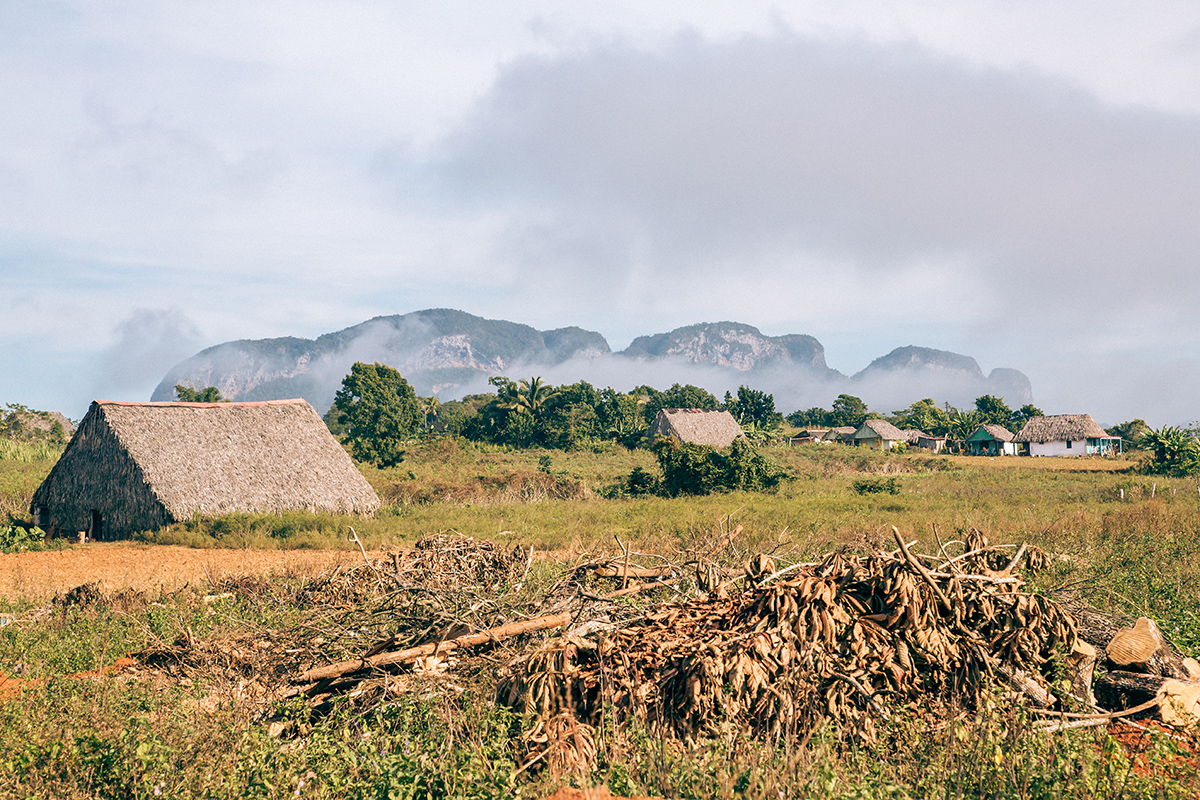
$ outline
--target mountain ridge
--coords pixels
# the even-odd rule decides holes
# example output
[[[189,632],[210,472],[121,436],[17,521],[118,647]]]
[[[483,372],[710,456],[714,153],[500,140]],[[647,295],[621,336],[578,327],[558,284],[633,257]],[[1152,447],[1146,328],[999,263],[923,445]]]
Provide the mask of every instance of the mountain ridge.
[[[985,376],[974,357],[911,345],[894,349],[851,377],[827,366],[823,344],[806,333],[768,336],[752,325],[730,321],[699,323],[636,338],[625,350],[614,353],[602,334],[574,326],[542,331],[521,323],[482,318],[457,309],[427,309],[406,314],[381,316],[311,339],[292,337],[233,340],[204,349],[170,369],[152,394],[153,401],[174,399],[174,385],[216,386],[228,400],[261,400],[302,396],[320,410],[327,409],[353,361],[388,363],[401,371],[420,395],[443,394],[447,397],[485,388],[489,376],[537,371],[567,383],[597,375],[640,375],[632,382],[711,382],[719,393],[747,382],[774,388],[781,408],[840,393],[874,392],[882,398],[912,394],[955,399],[998,393],[1018,404],[1031,401],[1032,391],[1028,378],[1018,370],[1000,367]]]

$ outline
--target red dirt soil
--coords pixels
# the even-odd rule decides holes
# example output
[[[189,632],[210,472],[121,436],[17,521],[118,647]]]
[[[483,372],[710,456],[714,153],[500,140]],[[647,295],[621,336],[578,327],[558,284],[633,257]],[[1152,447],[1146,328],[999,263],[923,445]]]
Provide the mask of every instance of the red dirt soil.
[[[45,600],[85,583],[100,582],[102,591],[107,592],[130,588],[146,592],[175,590],[188,585],[207,587],[214,581],[229,577],[286,573],[316,574],[351,560],[361,560],[361,554],[355,551],[327,550],[253,550],[197,549],[164,545],[131,545],[123,543],[92,543],[65,550],[0,555],[0,596],[10,599]]]

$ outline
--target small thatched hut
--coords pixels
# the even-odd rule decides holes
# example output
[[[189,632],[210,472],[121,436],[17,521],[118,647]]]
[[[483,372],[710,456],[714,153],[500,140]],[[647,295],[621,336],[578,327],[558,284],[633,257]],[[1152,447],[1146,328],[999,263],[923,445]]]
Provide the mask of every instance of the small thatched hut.
[[[728,411],[707,411],[699,409],[684,409],[672,408],[659,411],[649,431],[650,439],[673,437],[683,442],[710,446],[719,448],[729,446],[736,439],[744,435],[740,426]]]
[[[37,524],[49,532],[69,535],[86,531],[93,539],[117,539],[197,515],[218,515],[232,512],[302,510],[369,515],[379,507],[378,497],[314,410],[304,399],[239,403],[130,402],[94,401],[55,467],[34,494],[31,506]]]
[[[991,424],[984,424],[977,427],[975,431],[964,440],[964,448],[967,455],[988,456],[1017,455],[1018,451],[1018,446],[1014,439],[1014,434],[1001,425]]]
[[[1031,417],[1014,438],[1013,442],[1028,444],[1030,456],[1064,456],[1109,455],[1120,450],[1120,436],[1110,436],[1089,414],[1069,414]]]
[[[908,438],[904,432],[886,420],[880,419],[868,419],[853,433],[853,442],[855,446],[865,446],[873,449],[890,450],[901,444],[908,444]]]

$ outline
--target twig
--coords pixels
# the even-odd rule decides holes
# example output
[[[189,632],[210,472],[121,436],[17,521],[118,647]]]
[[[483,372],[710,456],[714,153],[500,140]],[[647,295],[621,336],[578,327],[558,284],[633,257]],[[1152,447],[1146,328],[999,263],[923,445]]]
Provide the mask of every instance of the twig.
[[[1000,545],[993,545],[964,553],[948,560],[942,564],[937,568],[939,571],[956,562],[967,558],[971,556],[982,554],[998,548],[1010,548],[1017,547],[1017,545],[1011,545],[1004,544]]]
[[[352,526],[349,529],[352,535],[352,539],[358,545],[367,566],[373,568],[373,566],[368,558],[364,547]]]
[[[913,556],[897,528],[893,524],[892,528],[894,536],[906,561],[923,577],[932,589],[946,611],[951,612],[952,608],[949,599],[937,584],[928,570]]]
[[[1025,553],[1027,548],[1027,543],[1022,543],[1016,554],[1002,572],[1006,576],[1010,574]]]
[[[511,593],[518,594],[521,590],[526,580],[531,567],[534,551],[534,547],[531,545],[529,549],[528,559],[521,579],[513,589]]]
[[[833,673],[830,677],[844,681],[850,685],[866,698],[876,713],[885,720],[889,719],[889,715],[885,709],[876,701],[873,695],[869,692],[856,680],[851,676],[840,673]]]
[[[1133,715],[1161,705],[1166,698],[1156,698],[1137,706],[1119,711],[1091,714],[1068,712],[1057,712],[1040,709],[1031,709],[1036,713],[1043,714],[1053,718],[1067,718],[1079,720],[1094,720],[1105,721]],[[1034,724],[1042,724],[1052,722],[1051,718]]]

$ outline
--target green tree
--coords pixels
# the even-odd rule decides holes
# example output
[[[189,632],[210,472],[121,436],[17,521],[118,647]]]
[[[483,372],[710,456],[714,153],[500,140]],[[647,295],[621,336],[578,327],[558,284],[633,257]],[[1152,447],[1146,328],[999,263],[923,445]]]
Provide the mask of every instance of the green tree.
[[[962,410],[954,412],[951,418],[948,432],[948,436],[957,442],[959,447],[981,424],[985,424],[985,417],[977,410]]]
[[[785,417],[787,422],[797,428],[827,428],[834,427],[833,412],[818,407],[814,407],[806,410],[796,410]]]
[[[773,395],[743,385],[739,387],[736,399],[729,392],[725,392],[724,407],[743,425],[751,425],[761,429],[776,427],[784,421],[783,416],[776,411]]]
[[[630,437],[640,435],[647,425],[640,412],[639,396],[632,393],[621,393],[609,387],[600,392],[600,401],[596,408],[605,434],[624,442]]]
[[[416,434],[420,423],[419,405],[414,390],[395,368],[377,362],[371,365],[357,361],[342,382],[342,387],[335,396],[333,407],[347,432],[347,440],[355,459],[385,467],[394,467],[404,459],[402,443]]]
[[[1153,459],[1147,466],[1147,472],[1182,477],[1194,475],[1200,472],[1200,442],[1185,430],[1172,426],[1165,426],[1156,430],[1148,430],[1142,437],[1142,446],[1153,454]]]
[[[522,379],[514,385],[511,381],[504,385],[502,401],[504,408],[518,415],[526,415],[536,420],[540,417],[548,401],[557,394],[553,388],[542,381],[541,377],[533,377],[528,380]]]
[[[846,426],[858,428],[867,419],[870,412],[865,402],[858,397],[841,393],[832,405],[832,421],[835,427]]]
[[[948,431],[951,421],[950,413],[938,406],[930,397],[915,402],[906,409],[894,412],[892,422],[901,429],[916,429],[932,435],[939,436],[943,435]]]
[[[1024,424],[1034,417],[1044,416],[1044,412],[1039,408],[1031,404],[1025,404],[1013,412],[1011,419],[1012,426],[1011,430],[1015,433],[1019,433]]]
[[[666,392],[660,392],[648,386],[638,387],[631,393],[648,399],[642,406],[642,414],[647,425],[653,424],[659,410],[666,408],[693,408],[705,410],[716,410],[719,405],[716,397],[703,388],[689,384],[683,385],[675,383]]]
[[[178,401],[188,402],[211,403],[227,402],[222,396],[220,391],[215,385],[199,389],[189,382],[185,384],[178,384],[174,386]]]
[[[1123,449],[1136,449],[1141,448],[1144,437],[1151,429],[1143,419],[1138,418],[1127,422],[1116,425],[1106,430],[1110,435],[1122,437]]]
[[[1013,411],[1005,403],[1003,398],[990,395],[985,395],[975,399],[975,407],[982,421],[980,424],[990,424],[999,425],[1009,428],[1012,424]]]

